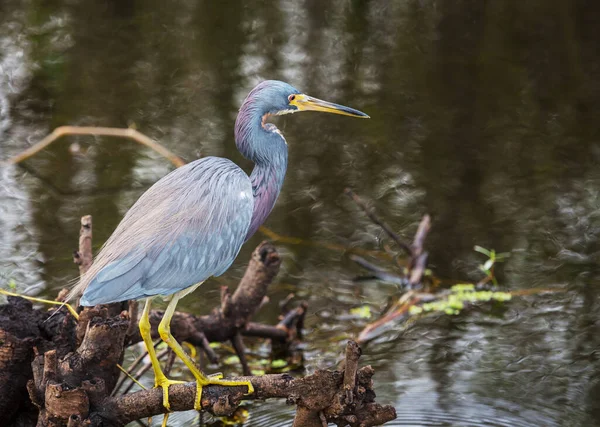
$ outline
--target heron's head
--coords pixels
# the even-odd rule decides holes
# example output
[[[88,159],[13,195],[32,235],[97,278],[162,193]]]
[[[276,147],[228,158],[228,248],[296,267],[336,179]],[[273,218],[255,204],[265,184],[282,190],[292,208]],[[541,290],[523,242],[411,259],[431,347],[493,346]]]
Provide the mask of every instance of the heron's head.
[[[284,82],[272,80],[262,82],[253,89],[247,97],[247,101],[253,102],[262,115],[281,115],[293,113],[301,111],[317,111],[344,115],[361,118],[369,118],[369,116],[361,111],[337,104],[321,100],[302,93],[292,86]]]
[[[255,162],[259,162],[272,158],[274,153],[284,153],[285,158],[287,154],[286,143],[282,134],[273,124],[266,121],[269,116],[293,113],[300,111],[320,111],[362,118],[369,118],[366,114],[351,108],[317,99],[304,94],[288,84],[280,81],[268,80],[260,83],[249,93],[241,107],[235,123],[235,141],[240,152],[247,158]],[[284,150],[276,150],[277,146]],[[275,146],[271,143],[276,140]],[[261,131],[266,129],[267,133]]]

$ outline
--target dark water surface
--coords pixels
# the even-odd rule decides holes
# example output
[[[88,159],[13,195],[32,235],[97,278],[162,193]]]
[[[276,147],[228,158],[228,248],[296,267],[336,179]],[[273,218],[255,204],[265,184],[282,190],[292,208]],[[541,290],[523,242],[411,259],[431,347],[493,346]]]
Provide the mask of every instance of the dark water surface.
[[[508,290],[564,286],[568,292],[514,298],[500,314],[484,309],[459,316],[422,321],[405,330],[400,328],[365,349],[364,362],[375,366],[378,401],[395,405],[399,415],[393,426],[600,426],[600,323],[599,319],[600,149],[600,2],[587,0],[563,1],[544,0],[264,1],[3,0],[0,4],[0,159],[6,159],[33,144],[59,125],[134,126],[189,161],[204,155],[226,156],[251,170],[232,142],[236,110],[248,91],[261,79],[281,79],[312,95],[358,108],[372,115],[370,121],[313,113],[276,119],[290,146],[290,164],[282,195],[266,226],[284,236],[381,250],[384,236],[342,193],[346,186],[373,200],[384,218],[404,236],[412,235],[423,212],[432,214],[434,226],[427,242],[431,268],[442,278],[477,281],[482,257],[471,249],[475,244],[513,253],[498,277]],[[18,167],[0,170],[0,286],[14,279],[20,289],[51,296],[77,274],[70,255],[77,244],[80,215],[93,214],[95,246],[99,247],[140,193],[173,168],[166,160],[129,140],[70,136]],[[359,303],[371,303],[376,311],[397,288],[386,283],[352,283],[352,278],[361,272],[342,252],[308,246],[279,244],[284,265],[259,320],[275,322],[279,300],[292,291],[309,301],[305,358],[308,371],[333,365],[347,338],[359,332],[365,321],[347,319],[348,309]],[[190,311],[207,312],[217,302],[219,284],[235,285],[253,248],[265,236],[257,235],[249,242],[228,274],[212,281],[181,304]],[[290,425],[292,409],[283,403],[251,406],[249,426]],[[182,426],[196,414],[190,413],[173,416]]]

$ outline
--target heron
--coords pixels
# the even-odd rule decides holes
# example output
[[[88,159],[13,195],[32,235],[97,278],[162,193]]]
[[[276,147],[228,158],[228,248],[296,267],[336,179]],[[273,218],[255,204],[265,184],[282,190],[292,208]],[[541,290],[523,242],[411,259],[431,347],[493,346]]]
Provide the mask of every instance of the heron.
[[[370,117],[361,111],[305,95],[285,82],[271,80],[262,82],[252,89],[243,102],[237,116],[234,133],[236,146],[243,156],[255,164],[249,176],[230,159],[215,157],[201,158],[174,170],[156,182],[134,203],[100,251],[91,266],[71,292],[71,296],[81,295],[80,306],[92,306],[130,300],[146,299],[139,323],[139,330],[154,369],[155,387],[162,387],[164,408],[170,411],[168,386],[182,382],[168,379],[160,367],[152,341],[149,317],[152,299],[158,296],[170,299],[158,328],[160,337],[191,371],[197,383],[194,409],[201,410],[202,387],[212,384],[224,386],[247,386],[247,395],[254,392],[251,381],[227,381],[220,375],[205,375],[171,334],[170,323],[179,300],[193,291],[210,277],[222,275],[232,264],[244,243],[254,234],[271,212],[282,187],[287,167],[288,149],[283,135],[274,124],[267,122],[268,117],[304,111],[318,111],[362,118]]]

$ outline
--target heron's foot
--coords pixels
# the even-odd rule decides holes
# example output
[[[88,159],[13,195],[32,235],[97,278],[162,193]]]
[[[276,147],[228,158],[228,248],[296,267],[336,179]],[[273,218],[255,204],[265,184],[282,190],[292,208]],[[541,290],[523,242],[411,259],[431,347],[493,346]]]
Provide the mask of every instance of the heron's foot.
[[[195,410],[201,410],[202,408],[201,402],[203,386],[210,385],[218,385],[227,387],[244,386],[248,387],[248,392],[245,394],[250,394],[254,393],[254,389],[252,383],[249,381],[237,381],[221,380],[223,374],[219,373],[207,377],[201,378],[197,380],[197,389],[195,402],[194,407]]]
[[[170,406],[168,393],[169,385],[180,384],[186,383],[183,381],[171,380],[167,378],[164,374],[162,377],[157,377],[155,380],[155,388],[161,387],[163,391],[163,405],[166,409],[170,411]]]
[[[220,372],[216,372],[218,373],[209,374],[207,377],[210,379],[214,379],[218,380],[223,378],[223,374]]]

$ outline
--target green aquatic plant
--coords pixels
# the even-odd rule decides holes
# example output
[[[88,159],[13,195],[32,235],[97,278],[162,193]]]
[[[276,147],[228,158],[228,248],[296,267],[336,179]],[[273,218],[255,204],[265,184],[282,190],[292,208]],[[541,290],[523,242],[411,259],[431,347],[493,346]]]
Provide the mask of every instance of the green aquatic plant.
[[[371,307],[367,305],[363,305],[363,306],[356,307],[349,310],[349,313],[354,316],[361,319],[368,319],[372,317],[371,308]]]
[[[498,285],[494,272],[495,265],[498,263],[503,262],[510,257],[510,253],[496,253],[494,249],[489,250],[478,245],[474,246],[474,250],[488,257],[487,261],[479,266],[479,268],[482,272],[486,274],[484,281],[492,281],[493,285]]]
[[[477,290],[474,284],[468,283],[463,284],[457,284],[451,287],[448,293],[442,296],[438,299],[434,301],[411,306],[408,313],[412,315],[417,315],[425,313],[444,313],[450,315],[457,315],[468,305],[492,301],[498,301],[503,302],[511,299],[512,295],[507,292],[503,292],[487,290]]]

